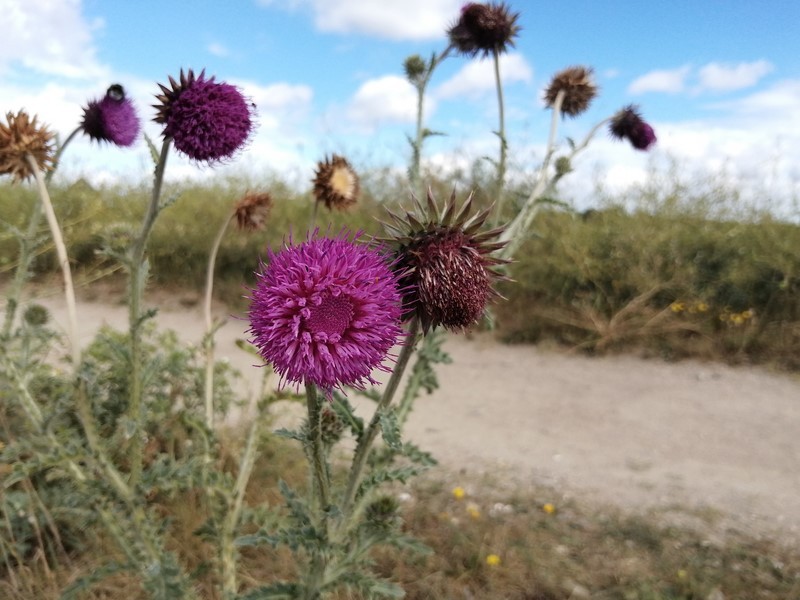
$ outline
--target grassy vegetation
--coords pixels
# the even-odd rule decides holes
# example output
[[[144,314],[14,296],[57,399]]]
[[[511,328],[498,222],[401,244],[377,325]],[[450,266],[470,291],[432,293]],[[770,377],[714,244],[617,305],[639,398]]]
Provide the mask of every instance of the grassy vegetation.
[[[555,341],[590,352],[637,349],[662,358],[702,357],[737,362],[769,363],[793,370],[800,368],[800,304],[796,300],[800,286],[800,226],[745,209],[731,190],[716,184],[691,186],[672,178],[652,181],[633,197],[599,199],[599,209],[578,213],[555,206],[539,213],[534,229],[509,271],[515,282],[502,289],[508,300],[495,308],[500,335],[510,342]],[[223,241],[217,261],[216,296],[231,303],[242,303],[242,286],[252,282],[253,272],[267,245],[275,247],[290,229],[296,237],[307,231],[312,201],[309,194],[296,194],[276,177],[263,180],[230,179],[202,185],[189,183],[166,191],[176,202],[159,220],[152,237],[149,254],[155,284],[202,288],[211,241],[233,205],[247,189],[269,190],[275,199],[270,226],[264,234],[244,235],[231,230]],[[117,267],[100,252],[104,243],[114,245],[114,239],[129,235],[145,208],[146,187],[94,189],[82,181],[53,190],[53,198],[65,228],[71,256],[87,282]],[[384,207],[409,202],[402,179],[385,170],[365,174],[359,211],[329,214],[324,209],[317,222],[336,230],[344,225],[378,235]],[[0,186],[0,219],[22,228],[34,199],[33,191],[20,186]],[[479,169],[447,180],[432,180],[436,196],[444,197],[456,186],[462,195],[475,188],[478,204],[485,204],[486,174]],[[12,271],[17,250],[12,235],[0,236],[0,273]],[[46,250],[34,264],[39,273],[56,270],[55,254]]]
[[[436,479],[423,479],[411,488],[398,488],[399,518],[391,521],[432,549],[430,555],[384,548],[373,555],[380,574],[402,584],[410,600],[483,599],[555,600],[572,598],[673,600],[707,599],[716,591],[728,600],[765,598],[788,599],[800,597],[800,551],[732,532],[722,541],[709,541],[701,531],[659,525],[659,518],[621,515],[612,509],[600,510],[560,500],[557,491],[544,489],[524,493],[495,481],[465,481],[437,473]],[[10,600],[56,600],[65,585],[108,561],[117,551],[114,544],[94,527],[75,535],[73,550],[48,556],[37,552],[28,557],[23,566],[1,567],[0,597]],[[168,540],[194,571],[202,598],[216,599],[207,566],[214,558],[211,545],[202,544],[193,533],[203,525],[206,513],[201,490],[173,495],[165,492],[153,494],[149,502],[172,516]],[[248,502],[252,507],[265,503],[278,508],[282,502],[276,491],[278,477],[302,488],[306,471],[301,451],[289,442],[268,436],[248,489]],[[294,568],[289,551],[261,547],[245,549],[242,560],[242,579],[248,587],[292,577]],[[82,596],[87,600],[144,598],[135,579],[124,574],[103,580]],[[221,458],[233,465],[244,436],[230,431]],[[467,489],[462,498],[452,490],[461,483]],[[341,593],[336,600],[354,599],[360,596]]]

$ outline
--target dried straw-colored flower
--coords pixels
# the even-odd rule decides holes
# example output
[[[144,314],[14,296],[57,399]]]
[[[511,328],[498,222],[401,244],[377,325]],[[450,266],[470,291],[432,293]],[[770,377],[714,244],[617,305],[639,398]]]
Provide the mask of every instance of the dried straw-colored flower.
[[[593,80],[593,69],[581,66],[574,66],[563,70],[556,74],[551,81],[545,93],[545,102],[548,107],[553,108],[559,92],[564,90],[564,97],[561,107],[562,114],[575,117],[587,110],[591,102],[597,93],[597,86]]]
[[[514,39],[518,34],[520,28],[516,23],[520,13],[511,13],[508,7],[503,3],[467,3],[462,7],[459,19],[448,31],[450,43],[459,53],[474,57],[481,53],[486,56],[507,51],[509,46],[514,46]]]
[[[235,206],[234,211],[238,228],[243,231],[255,231],[263,229],[266,224],[273,203],[271,195],[265,191],[260,193],[248,193],[243,196]]]
[[[335,154],[330,158],[318,163],[315,175],[313,192],[317,202],[324,202],[328,209],[336,208],[342,210],[346,209],[356,203],[360,187],[359,178],[349,163],[344,157]]]
[[[415,198],[419,215],[407,211],[404,217],[389,212],[393,222],[384,224],[391,238],[382,240],[395,247],[396,269],[400,276],[405,319],[417,315],[425,332],[440,325],[448,329],[458,331],[473,325],[482,315],[489,300],[500,295],[492,287],[493,281],[505,278],[492,267],[509,262],[493,257],[492,253],[502,248],[506,243],[496,241],[504,227],[480,232],[491,211],[491,207],[471,216],[472,193],[467,199],[461,209],[456,213],[455,191],[441,211],[429,190],[426,207]]]
[[[14,181],[22,181],[34,175],[26,156],[31,155],[43,173],[54,168],[55,154],[54,144],[55,134],[49,131],[46,126],[38,124],[36,115],[31,119],[27,113],[21,110],[15,115],[10,112],[6,114],[6,123],[0,122],[0,175],[11,175]]]

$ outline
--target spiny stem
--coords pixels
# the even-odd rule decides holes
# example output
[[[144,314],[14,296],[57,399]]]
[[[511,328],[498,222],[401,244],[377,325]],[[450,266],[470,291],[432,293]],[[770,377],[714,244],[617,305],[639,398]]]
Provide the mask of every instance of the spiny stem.
[[[143,263],[146,244],[158,213],[165,169],[171,141],[171,137],[165,137],[156,167],[151,200],[144,217],[141,229],[131,248],[129,270],[130,268],[129,317],[131,373],[130,376],[130,398],[128,410],[128,416],[135,425],[135,430],[131,445],[131,468],[130,479],[133,486],[137,484],[141,476],[143,465],[143,439],[144,417],[142,409],[142,388],[141,307],[145,282],[143,278]]]
[[[358,486],[361,480],[362,473],[372,444],[377,434],[379,426],[381,413],[391,402],[400,382],[401,378],[416,347],[420,323],[418,318],[414,317],[410,322],[405,342],[399,355],[391,376],[386,386],[367,430],[363,433],[356,450],[350,472],[342,506],[342,510],[346,522],[353,504]]]
[[[325,452],[322,437],[320,401],[316,387],[313,383],[307,381],[305,385],[306,390],[307,408],[309,427],[309,436],[311,445],[310,456],[315,484],[321,511],[326,511],[330,503],[330,484],[328,468],[325,458]]]
[[[35,177],[39,193],[51,233],[64,280],[64,292],[68,315],[68,335],[70,342],[73,368],[77,370],[80,362],[80,349],[77,335],[78,327],[75,295],[70,266],[65,244],[52,203],[50,199],[46,184],[40,168],[32,155],[26,153],[26,159]]]

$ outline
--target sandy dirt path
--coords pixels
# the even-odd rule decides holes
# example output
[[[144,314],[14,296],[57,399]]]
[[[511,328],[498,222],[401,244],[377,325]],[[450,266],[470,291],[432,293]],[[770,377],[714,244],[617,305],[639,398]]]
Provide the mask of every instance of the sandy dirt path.
[[[559,498],[572,497],[584,503],[612,504],[635,512],[656,509],[668,519],[692,526],[692,514],[719,514],[715,527],[721,531],[730,527],[781,538],[788,543],[800,542],[800,378],[761,369],[686,361],[672,364],[626,356],[591,358],[529,346],[504,346],[483,335],[468,340],[463,336],[449,336],[444,346],[455,362],[440,367],[441,390],[420,399],[406,426],[409,438],[434,455],[453,476],[478,481],[483,473],[519,486],[549,486]],[[186,341],[199,342],[203,332],[203,321],[196,295],[173,295],[157,317],[160,326],[175,329]],[[217,335],[217,358],[227,358],[243,372],[242,391],[257,390],[261,370],[252,367],[253,357],[234,346],[236,339],[243,338],[247,323],[230,318]],[[82,341],[87,343],[101,323],[125,329],[127,312],[122,303],[81,301],[78,307]],[[56,297],[42,297],[58,323],[65,323],[65,312]],[[214,310],[219,317],[230,317],[224,306]]]

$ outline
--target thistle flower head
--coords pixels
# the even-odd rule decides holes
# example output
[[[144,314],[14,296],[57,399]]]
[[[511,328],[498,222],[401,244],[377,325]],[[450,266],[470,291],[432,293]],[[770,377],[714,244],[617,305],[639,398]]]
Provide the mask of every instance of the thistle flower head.
[[[389,212],[393,222],[384,224],[391,237],[388,241],[396,245],[396,269],[401,277],[405,317],[418,316],[425,332],[440,325],[451,330],[463,330],[476,322],[482,315],[489,300],[498,295],[492,286],[493,281],[503,277],[492,268],[508,262],[491,256],[492,252],[501,249],[505,244],[494,240],[504,228],[480,232],[490,212],[490,207],[470,217],[472,197],[471,193],[456,215],[455,191],[441,211],[438,207],[429,189],[425,207],[415,198],[419,215],[408,212],[402,217]]]
[[[610,124],[610,132],[611,136],[617,139],[627,139],[635,149],[646,151],[658,140],[652,127],[643,120],[636,106],[630,105],[617,112],[612,118]]]
[[[159,111],[153,121],[164,124],[163,136],[173,138],[176,149],[196,161],[214,162],[229,158],[245,144],[253,128],[253,107],[235,86],[215,81],[214,77],[206,79],[203,71],[196,77],[191,69],[185,74],[181,69],[179,81],[169,77],[170,88],[159,83],[162,94],[155,96],[161,103],[153,106]]]
[[[403,64],[405,74],[408,80],[412,83],[419,81],[420,77],[424,74],[427,68],[425,62],[419,54],[415,54],[406,58]]]
[[[346,209],[355,203],[360,189],[358,176],[345,158],[334,153],[331,158],[318,163],[315,175],[313,192],[317,202],[324,202],[328,209],[336,208],[342,210]]]
[[[300,245],[287,244],[277,253],[269,252],[268,261],[257,274],[257,285],[251,290],[249,314],[251,342],[255,345],[266,362],[270,363],[285,383],[312,382],[328,393],[343,386],[363,388],[366,383],[377,384],[371,375],[373,369],[388,370],[382,363],[400,336],[401,299],[397,278],[390,265],[390,258],[381,249],[356,242],[360,234],[353,237],[345,230],[334,238],[320,238],[313,235]]]
[[[261,193],[248,193],[243,196],[235,206],[234,212],[239,230],[244,231],[256,231],[264,228],[272,206],[272,197],[266,191]]]
[[[463,5],[458,21],[449,28],[448,35],[452,46],[460,53],[472,57],[481,53],[486,56],[507,51],[509,46],[514,46],[514,39],[518,34],[520,28],[516,23],[520,13],[511,13],[509,8],[503,3],[470,3]]]
[[[125,95],[124,88],[118,84],[113,84],[108,89],[103,99],[90,101],[84,110],[81,128],[91,139],[101,142],[110,142],[116,145],[124,147],[131,146],[137,137],[140,130],[140,120],[132,103]]]
[[[597,87],[593,80],[593,69],[581,66],[573,66],[559,72],[553,77],[545,93],[545,102],[548,107],[553,108],[559,92],[564,91],[564,97],[561,107],[562,114],[575,117],[587,110],[591,102],[597,93]]]
[[[27,159],[27,155],[32,156],[40,169],[44,172],[51,170],[54,166],[55,154],[54,142],[55,134],[49,131],[46,126],[38,124],[36,115],[31,119],[27,113],[21,110],[16,115],[10,112],[6,114],[6,123],[0,122],[0,175],[11,175],[14,181],[24,180],[34,175],[33,171]]]

